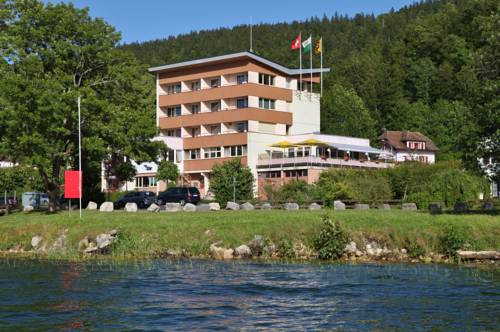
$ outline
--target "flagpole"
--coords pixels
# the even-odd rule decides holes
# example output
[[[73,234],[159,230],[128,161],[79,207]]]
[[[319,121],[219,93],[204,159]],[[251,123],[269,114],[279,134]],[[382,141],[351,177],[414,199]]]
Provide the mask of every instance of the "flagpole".
[[[80,111],[81,98],[82,97],[78,96],[78,138],[79,160],[79,213],[80,221],[82,218],[82,166],[81,147],[81,109]]]
[[[299,46],[299,57],[300,67],[299,71],[300,77],[300,83],[299,85],[300,95],[302,95],[302,43],[301,32],[299,32],[299,37],[300,41]]]
[[[320,90],[320,96],[322,96],[323,92],[323,55],[324,47],[322,39],[322,36],[320,39],[320,48],[321,46],[320,53]]]
[[[313,44],[312,35],[310,35],[311,44],[310,47],[310,101],[312,98],[313,89],[313,85],[312,76],[313,78],[312,69],[312,62]]]

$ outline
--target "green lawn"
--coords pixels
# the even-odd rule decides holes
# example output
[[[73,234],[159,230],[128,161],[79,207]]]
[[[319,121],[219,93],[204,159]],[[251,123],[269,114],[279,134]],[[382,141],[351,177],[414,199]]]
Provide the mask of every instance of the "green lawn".
[[[483,215],[443,215],[433,216],[423,212],[385,211],[333,211],[329,210],[317,211],[294,211],[275,210],[271,211],[229,211],[185,213],[149,213],[145,212],[129,213],[118,211],[108,213],[85,211],[83,221],[79,221],[77,210],[69,216],[67,211],[54,214],[38,213],[16,213],[0,217],[0,250],[6,250],[16,245],[29,249],[31,238],[35,235],[42,235],[49,245],[66,229],[67,230],[69,255],[77,256],[78,241],[87,235],[94,235],[114,229],[119,230],[121,240],[115,255],[127,254],[144,258],[152,253],[168,249],[186,249],[191,255],[201,255],[206,254],[211,243],[221,241],[223,246],[232,247],[247,243],[256,234],[262,235],[267,239],[276,243],[283,239],[288,239],[296,242],[300,241],[307,245],[320,230],[322,216],[327,214],[334,220],[340,221],[352,239],[358,242],[363,238],[380,241],[390,248],[402,248],[411,243],[418,243],[428,251],[436,251],[439,237],[442,233],[445,225],[452,224],[459,228],[465,228],[475,250],[500,250],[500,217]]]

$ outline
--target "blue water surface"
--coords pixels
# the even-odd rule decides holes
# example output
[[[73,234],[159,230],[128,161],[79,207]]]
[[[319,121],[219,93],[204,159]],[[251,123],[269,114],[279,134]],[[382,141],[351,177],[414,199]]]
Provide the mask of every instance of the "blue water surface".
[[[498,269],[482,269],[445,265],[404,265],[291,264],[254,262],[174,261],[156,261],[120,264],[112,263],[57,263],[3,260],[0,264],[0,330],[11,331],[77,330],[90,331],[242,330],[246,331],[265,330],[397,330],[401,331],[422,330],[475,331],[500,330],[500,273]]]

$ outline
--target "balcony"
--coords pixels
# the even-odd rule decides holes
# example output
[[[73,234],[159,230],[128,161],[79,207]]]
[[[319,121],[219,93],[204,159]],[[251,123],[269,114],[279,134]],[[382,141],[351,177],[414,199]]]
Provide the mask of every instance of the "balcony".
[[[254,96],[271,99],[280,100],[291,102],[293,98],[293,91],[288,89],[252,83],[247,83],[243,84],[226,85],[215,88],[209,88],[166,95],[159,95],[159,106],[161,107],[198,102],[231,98],[242,96]]]
[[[193,160],[184,160],[184,172],[192,172],[211,171],[214,165],[220,163],[230,160],[237,157],[224,157],[222,158],[199,159]],[[247,158],[248,157],[245,156],[241,157],[240,156],[242,165],[247,165]]]
[[[214,135],[205,136],[189,137],[183,139],[183,149],[195,149],[203,147],[216,147],[240,145],[247,145],[247,132],[242,133],[225,133]]]
[[[272,169],[292,169],[296,167],[310,167],[329,168],[334,167],[341,168],[339,167],[354,168],[375,168],[380,169],[392,167],[393,163],[386,163],[382,161],[354,160],[353,159],[347,160],[336,158],[323,158],[315,156],[299,157],[272,158],[261,156],[260,155],[256,166],[259,170]]]
[[[216,112],[208,112],[172,117],[160,117],[159,122],[160,129],[168,129],[184,127],[191,127],[203,125],[253,120],[256,121],[292,125],[293,117],[292,113],[290,112],[267,110],[256,108],[242,108],[240,109],[236,109],[224,110]]]

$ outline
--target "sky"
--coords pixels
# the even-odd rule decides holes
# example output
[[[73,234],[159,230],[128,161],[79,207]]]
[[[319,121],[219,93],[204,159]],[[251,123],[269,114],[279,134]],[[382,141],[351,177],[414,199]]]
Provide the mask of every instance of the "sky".
[[[392,8],[397,9],[414,2],[413,0],[280,0],[136,0],[64,0],[64,2],[72,2],[78,8],[89,7],[91,17],[101,17],[122,33],[122,42],[126,43],[156,39],[166,38],[189,32],[245,24],[249,24],[251,16],[254,24],[263,23],[290,22],[294,20],[304,20],[313,16],[321,17],[325,14],[330,17],[336,12],[351,16],[357,13],[373,14],[377,15],[388,11]],[[60,1],[54,0],[46,0],[54,3]]]

